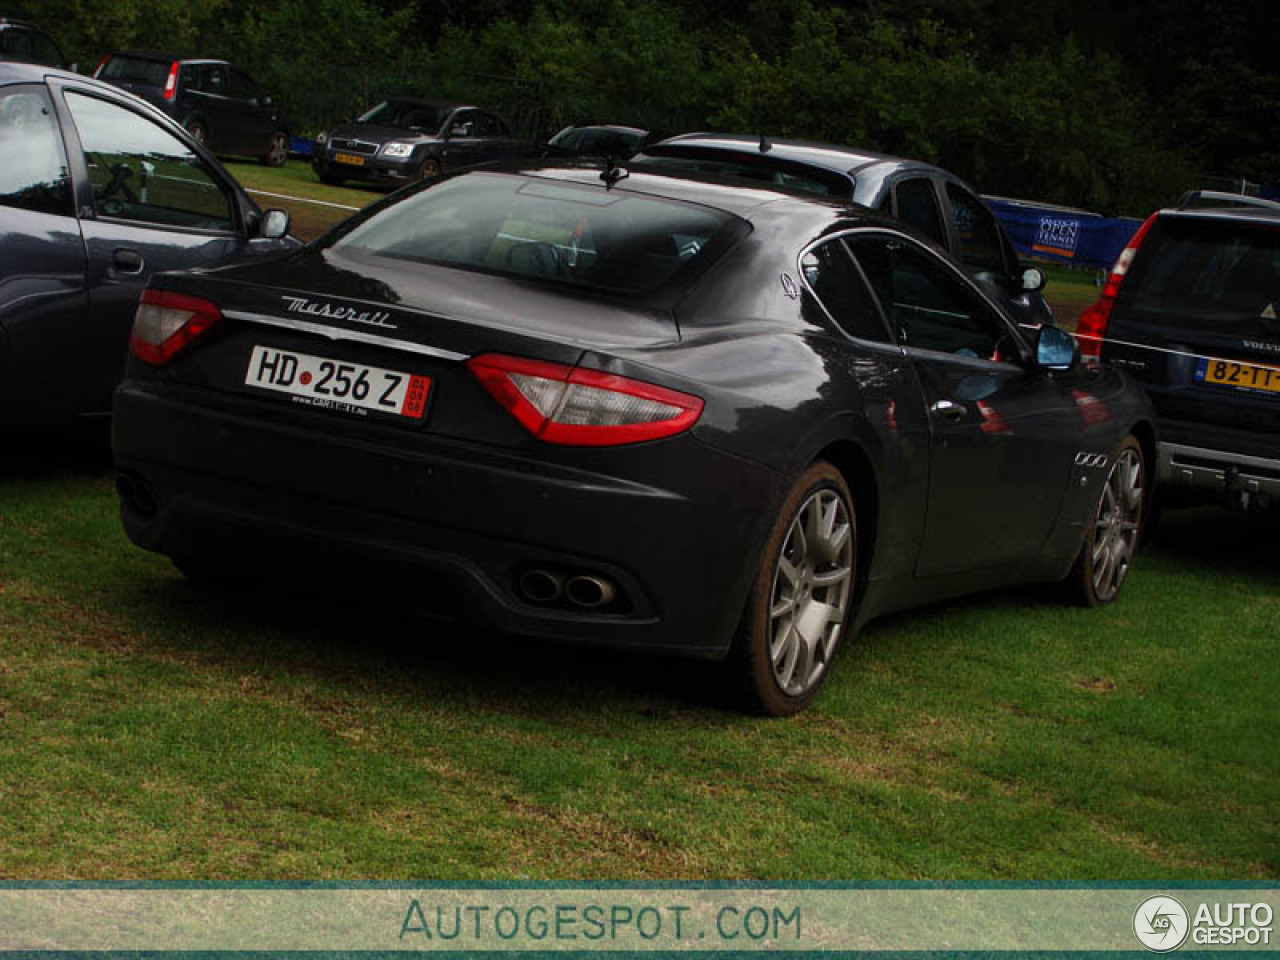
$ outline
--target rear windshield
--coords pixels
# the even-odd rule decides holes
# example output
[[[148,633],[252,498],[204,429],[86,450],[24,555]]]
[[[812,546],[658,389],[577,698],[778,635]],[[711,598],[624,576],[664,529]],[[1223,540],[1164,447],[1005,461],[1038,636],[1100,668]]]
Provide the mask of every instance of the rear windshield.
[[[633,294],[655,291],[682,275],[701,272],[747,227],[742,221],[722,212],[691,204],[582,185],[488,173],[474,173],[457,177],[403,198],[360,222],[334,242],[334,251],[481,270],[498,274],[536,278],[604,292]]]
[[[388,101],[379,104],[359,117],[357,122],[380,124],[406,129],[413,128],[429,132],[436,132],[442,127],[451,110],[417,103],[398,101]]]
[[[1140,246],[1139,254],[1120,289],[1117,307],[1123,306],[1123,315],[1141,321],[1204,329],[1227,334],[1256,335],[1280,335],[1280,225],[1274,227],[1236,222],[1197,221],[1191,218],[1164,217],[1157,221]]]
[[[9,59],[52,66],[61,66],[63,61],[61,53],[49,38],[40,32],[21,28],[0,29],[0,51]]]
[[[126,82],[161,87],[165,85],[173,61],[158,61],[133,57],[113,56],[104,66],[98,78],[110,82]]]

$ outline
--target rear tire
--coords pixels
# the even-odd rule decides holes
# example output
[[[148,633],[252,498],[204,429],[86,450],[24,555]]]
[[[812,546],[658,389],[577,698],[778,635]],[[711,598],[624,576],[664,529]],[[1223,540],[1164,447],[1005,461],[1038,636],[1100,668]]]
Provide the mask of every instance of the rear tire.
[[[781,717],[799,712],[814,698],[829,672],[847,620],[851,619],[857,569],[856,517],[851,495],[842,474],[831,464],[819,461],[811,465],[794,483],[780,507],[764,549],[728,663],[750,711]]]
[[[1128,436],[1117,448],[1098,502],[1091,514],[1079,555],[1064,583],[1071,599],[1084,606],[1096,607],[1115,601],[1128,575],[1133,557],[1138,545],[1147,509],[1147,471],[1142,449],[1136,438]]]
[[[270,167],[282,167],[287,163],[289,151],[289,137],[284,131],[277,131],[271,137],[267,151],[260,159],[261,163]]]

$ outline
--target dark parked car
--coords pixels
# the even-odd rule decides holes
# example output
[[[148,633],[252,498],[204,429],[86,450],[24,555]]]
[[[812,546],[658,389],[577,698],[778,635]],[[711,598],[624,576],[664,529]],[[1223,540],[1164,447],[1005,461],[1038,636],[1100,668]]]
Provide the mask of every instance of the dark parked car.
[[[1163,210],[1151,216],[1136,233],[1114,267],[1099,301],[1084,312],[1077,326],[1083,352],[1130,372],[1146,389],[1159,413],[1160,437],[1158,467],[1162,504],[1213,501],[1254,510],[1280,505],[1280,211],[1240,206],[1232,209]]]
[[[251,156],[270,166],[283,166],[288,158],[290,140],[289,127],[272,97],[264,93],[250,75],[224,60],[179,57],[166,54],[133,52],[115,54],[103,60],[94,76],[138,95],[184,126],[197,141],[208,146],[215,154]]]
[[[332,185],[353,179],[394,186],[468,166],[536,154],[535,144],[513,137],[506,122],[492,111],[457,103],[413,98],[396,98],[379,104],[349,124],[341,125],[317,136],[312,156],[313,167],[321,180]]]
[[[0,16],[0,61],[11,61],[33,63],[62,68],[66,66],[66,62],[61,51],[53,40],[37,26],[27,21]]]
[[[606,156],[621,160],[629,159],[639,148],[650,132],[644,129],[617,125],[567,126],[549,140],[544,154],[549,157]]]
[[[639,159],[679,169],[732,175],[846,199],[907,222],[951,254],[1023,324],[1053,323],[1052,313],[1041,292],[1046,278],[1039,268],[1023,266],[995,216],[970,186],[946,170],[922,162],[821,143],[723,134],[699,133],[677,136],[645,147]]]
[[[125,529],[136,544],[167,554],[192,575],[327,577],[400,589],[517,632],[708,658],[729,656],[755,707],[778,715],[801,709],[822,683],[840,639],[877,614],[1013,582],[1067,580],[1086,603],[1111,601],[1125,582],[1142,515],[1152,434],[1146,398],[1117,369],[1081,366],[1072,337],[1051,325],[1028,336],[946,256],[894,221],[815,197],[594,165],[507,165],[440,178],[355,216],[316,244],[272,263],[157,277],[139,309],[127,379],[116,395],[114,439]]]
[[[225,170],[172,121],[146,104],[110,86],[80,76],[35,65],[0,63],[0,202],[5,230],[0,235],[0,405],[7,425],[31,419],[110,409],[111,392],[120,378],[139,295],[154,271],[209,265],[298,246],[284,235],[289,219],[281,210],[263,214]]]

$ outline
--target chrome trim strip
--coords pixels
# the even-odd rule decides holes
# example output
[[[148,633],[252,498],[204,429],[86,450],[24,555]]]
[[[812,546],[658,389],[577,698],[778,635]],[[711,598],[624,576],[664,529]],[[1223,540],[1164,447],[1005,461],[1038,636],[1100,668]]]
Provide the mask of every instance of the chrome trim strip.
[[[465,361],[469,355],[446,350],[428,345],[399,340],[360,331],[313,323],[296,319],[239,311],[225,310],[224,315],[234,319],[306,332],[333,340],[346,340],[453,361]]]

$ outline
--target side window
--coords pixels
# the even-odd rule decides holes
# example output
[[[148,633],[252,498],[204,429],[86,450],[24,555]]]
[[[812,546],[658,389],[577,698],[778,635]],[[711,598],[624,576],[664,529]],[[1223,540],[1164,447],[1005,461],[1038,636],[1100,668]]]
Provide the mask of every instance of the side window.
[[[828,241],[813,249],[803,257],[801,265],[806,283],[837,324],[849,335],[857,338],[879,342],[891,342],[874,298],[849,251],[840,239]]]
[[[471,137],[476,135],[476,113],[472,111],[461,111],[453,116],[450,122],[450,135],[460,137]]]
[[[851,239],[850,246],[885,308],[898,340],[903,346],[955,354],[972,358],[999,359],[1013,349],[1009,329],[993,311],[963,281],[934,256],[905,240],[883,235],[863,235]]]
[[[969,267],[1003,274],[1008,272],[1008,266],[1005,262],[999,227],[993,215],[980,200],[956,184],[947,183],[947,193],[960,245],[959,258]]]
[[[494,116],[478,112],[475,116],[477,121],[476,130],[476,136],[493,137],[502,137],[507,135],[502,123]]]
[[[71,215],[73,211],[71,182],[60,133],[48,96],[43,87],[16,87],[0,92],[0,205],[53,214]]]
[[[200,68],[203,76],[203,92],[209,93],[221,96],[227,96],[228,81],[226,66],[219,64],[205,64]]]
[[[948,247],[945,231],[932,181],[927,178],[919,177],[901,181],[894,188],[894,195],[897,214],[897,218],[913,226],[930,239],[944,248]]]
[[[120,106],[70,91],[65,96],[78,130],[93,191],[94,209],[101,216],[169,226],[222,231],[234,230],[235,220],[229,191],[208,166],[181,141],[151,121]]]
[[[257,99],[259,95],[257,85],[248,75],[237,69],[230,69],[229,74],[229,80],[227,96],[236,99],[248,101]]]

